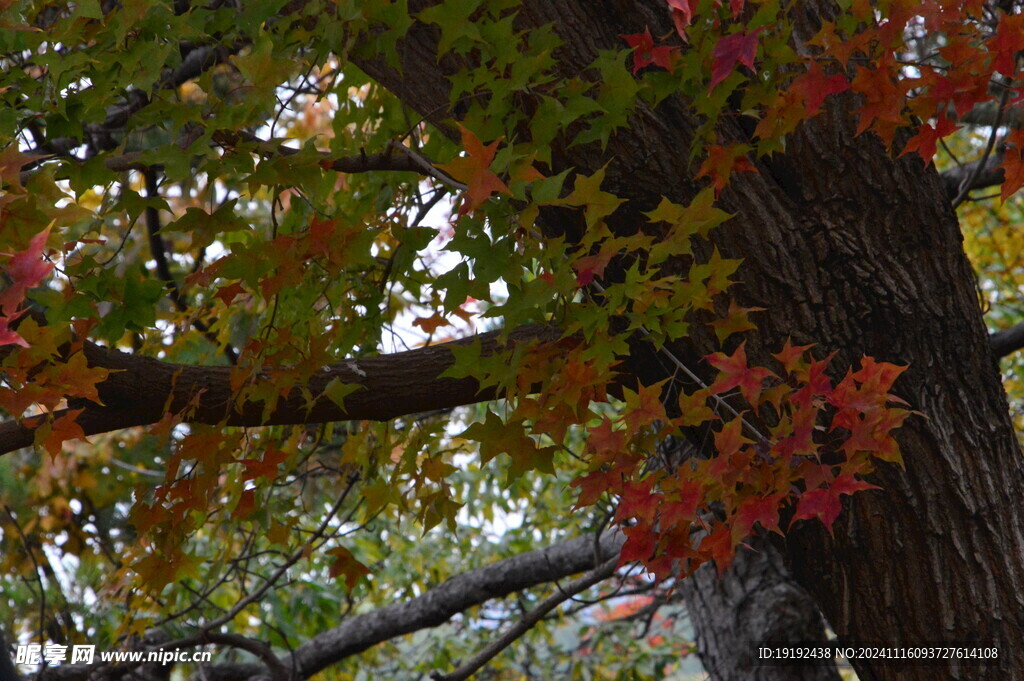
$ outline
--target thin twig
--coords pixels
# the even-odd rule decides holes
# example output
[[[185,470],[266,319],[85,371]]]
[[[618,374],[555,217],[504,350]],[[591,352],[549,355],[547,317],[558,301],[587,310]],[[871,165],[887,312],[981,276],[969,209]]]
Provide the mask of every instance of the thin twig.
[[[533,627],[547,614],[566,600],[611,576],[614,572],[619,558],[615,557],[602,564],[548,597],[536,607],[528,612],[504,633],[489,644],[482,650],[449,674],[432,673],[431,678],[435,681],[464,681]]]
[[[4,504],[4,509],[20,537],[27,553],[34,567],[34,574],[39,587],[40,601],[39,624],[38,639],[42,641],[45,627],[46,601],[45,587],[41,575],[41,568],[34,554],[34,552],[20,524],[7,504]],[[45,669],[47,660],[43,659],[40,674]],[[7,651],[3,651],[5,655]]]
[[[145,207],[145,219],[148,232],[151,255],[155,261],[158,278],[163,281],[168,290],[169,297],[179,311],[185,313],[189,311],[189,307],[179,286],[171,273],[166,254],[166,248],[160,233],[161,227],[158,209],[151,203]],[[142,171],[145,182],[147,199],[154,200],[159,197],[156,170],[150,167]],[[216,347],[220,345],[219,340],[206,324],[197,318],[191,320],[191,325],[199,331]],[[237,354],[230,344],[225,344],[223,352],[231,365],[237,364]]]
[[[711,396],[717,404],[729,412],[735,417],[739,418],[744,428],[760,442],[771,443],[770,438],[760,432],[757,427],[750,422],[720,396],[712,394]],[[661,346],[657,349],[662,354],[680,370],[703,389],[707,389],[708,385],[696,374],[692,371],[665,346]],[[643,337],[648,340],[653,336],[642,324],[638,329]],[[604,287],[595,279],[589,284],[601,293],[605,292]]]
[[[975,182],[985,168],[995,145],[995,141],[999,131],[1011,91],[1009,87],[1004,86],[1000,99],[995,119],[983,155],[971,173],[961,184],[957,195],[952,202],[952,208],[957,208],[964,200],[971,190]]]

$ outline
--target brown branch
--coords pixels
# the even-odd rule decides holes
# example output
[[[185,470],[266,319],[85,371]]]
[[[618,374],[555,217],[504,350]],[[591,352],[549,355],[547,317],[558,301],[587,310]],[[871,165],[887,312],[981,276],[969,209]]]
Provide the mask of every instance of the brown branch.
[[[230,46],[216,45],[198,45],[191,48],[185,55],[181,64],[174,68],[165,69],[161,78],[154,90],[173,89],[198,76],[208,69],[226,61],[231,55],[235,54],[249,43],[240,41]],[[118,145],[111,134],[125,127],[132,115],[146,107],[151,101],[150,96],[140,90],[130,90],[123,101],[108,108],[103,122],[86,124],[82,127],[87,143],[97,151],[106,151],[114,148]],[[67,155],[84,142],[75,137],[62,137],[46,141],[38,150],[59,155]]]
[[[452,189],[463,191],[466,187],[440,170],[428,159],[398,142],[392,141],[385,151],[369,154],[364,152],[348,156],[336,157],[321,151],[323,169],[353,174],[378,171],[401,172],[412,172],[435,179]],[[236,131],[218,130],[212,136],[215,143],[230,149],[245,144],[254,144],[256,152],[268,156],[276,155],[287,156],[297,154],[300,150],[279,144],[272,140],[263,140],[249,133]],[[107,169],[115,172],[138,171],[142,172],[163,167],[159,164],[146,163],[143,151],[132,151],[126,153],[105,158],[103,163]],[[24,185],[30,180],[35,166],[44,161],[58,157],[74,161],[80,160],[68,154],[47,154],[26,163],[19,176],[19,181]],[[194,127],[174,143],[185,150],[202,132],[201,127]]]
[[[383,356],[346,360],[307,376],[288,377],[289,369],[266,369],[253,376],[247,386],[257,387],[270,383],[281,388],[283,395],[265,418],[263,401],[238,401],[231,380],[234,367],[181,365],[126,353],[85,341],[84,350],[89,366],[110,369],[110,376],[97,386],[101,404],[86,402],[73,406],[85,408],[76,421],[86,436],[159,422],[167,412],[181,415],[182,422],[235,426],[289,425],[348,420],[385,420],[426,411],[448,408],[493,399],[497,395],[493,389],[482,389],[474,378],[438,378],[455,361],[451,349],[479,342],[484,356],[521,343],[553,341],[561,336],[556,328],[543,325],[530,325],[511,331],[503,342],[498,331],[452,342]],[[49,417],[42,415],[0,424],[0,455],[33,444],[34,430]],[[343,410],[323,394],[326,387],[333,379],[362,387],[345,397]],[[67,410],[55,412],[57,418]]]
[[[618,559],[614,557],[547,597],[535,608],[526,613],[523,617],[479,652],[449,674],[433,673],[432,678],[436,681],[464,681],[539,622],[542,618],[559,605],[579,593],[611,576],[614,572]]]
[[[347,619],[337,626],[313,637],[298,647],[291,655],[280,658],[281,667],[293,670],[293,679],[306,679],[336,663],[378,644],[406,634],[445,623],[454,615],[493,599],[502,598],[519,591],[607,565],[618,556],[625,538],[619,532],[607,531],[600,535],[597,552],[593,536],[586,535],[499,561],[455,576],[420,596]],[[208,681],[243,681],[266,676],[269,669],[262,663],[225,663],[205,667],[194,677]],[[98,665],[63,665],[50,668],[35,677],[39,681],[84,681],[96,673]],[[118,667],[107,670],[112,681],[129,672]]]
[[[165,285],[170,299],[179,311],[185,313],[190,310],[182,291],[170,270],[166,253],[166,246],[160,233],[161,227],[158,208],[151,202],[145,207],[145,221],[147,229],[151,254],[155,262],[157,275]],[[152,200],[159,199],[157,170],[148,166],[142,172],[144,178],[147,198]],[[195,318],[191,320],[191,325],[202,334],[215,348],[221,345],[219,339],[202,320]],[[233,365],[237,364],[237,354],[230,344],[225,344],[223,351],[229,363]]]
[[[969,162],[947,169],[940,174],[946,194],[952,201],[959,193],[961,187],[966,185],[968,190],[981,189],[1002,184],[1006,178],[1002,166],[1005,151],[997,149],[991,156],[983,161],[979,160]]]
[[[1024,321],[1012,327],[992,333],[989,337],[992,352],[996,359],[1004,357],[1024,347]]]

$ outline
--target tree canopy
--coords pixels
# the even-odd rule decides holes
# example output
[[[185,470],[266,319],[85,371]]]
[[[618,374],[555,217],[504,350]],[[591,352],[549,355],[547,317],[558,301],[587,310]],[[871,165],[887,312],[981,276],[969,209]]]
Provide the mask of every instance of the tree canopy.
[[[1024,666],[1022,462],[997,360],[1022,347],[1017,189],[1024,185],[1020,74],[1024,15],[1016,2],[763,0],[268,0],[32,2],[0,1],[0,269],[0,501],[0,625],[9,642],[217,651],[212,663],[180,667],[196,679],[417,677],[463,679],[487,665],[493,677],[685,678],[697,649],[713,679],[747,678],[755,646],[728,649],[722,621],[732,592],[788,618],[759,620],[758,640],[798,642],[833,634],[848,645],[945,646],[968,652],[922,665],[887,659],[850,659],[862,679],[997,678]],[[31,670],[39,680],[169,673],[97,662]],[[784,672],[838,679],[833,663]],[[1020,395],[1020,367],[1008,359],[1005,389]]]

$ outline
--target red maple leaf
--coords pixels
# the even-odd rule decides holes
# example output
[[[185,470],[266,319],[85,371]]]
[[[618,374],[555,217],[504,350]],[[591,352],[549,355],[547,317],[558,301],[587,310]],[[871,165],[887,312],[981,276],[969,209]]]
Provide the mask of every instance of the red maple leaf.
[[[613,253],[600,251],[596,254],[582,257],[573,265],[577,272],[576,280],[577,286],[582,287],[589,285],[595,277],[602,277],[605,269],[611,260]]]
[[[10,319],[6,318],[0,317],[0,346],[9,345],[18,345],[22,347],[29,347],[29,344],[16,332],[9,328]]]
[[[887,394],[897,379],[908,367],[885,362],[878,362],[869,356],[865,356],[860,359],[861,368],[852,374],[852,378],[862,384],[862,390],[869,391],[882,395]],[[897,399],[892,396],[887,396],[887,399],[892,400]]]
[[[245,289],[238,281],[229,285],[219,287],[214,297],[221,299],[225,305],[230,305],[236,297],[245,293]]]
[[[1008,15],[1004,14],[1000,19],[996,34],[988,42],[988,50],[996,56],[992,65],[995,70],[1006,76],[1013,76],[1017,71],[1016,53],[1024,49],[1024,14]]]
[[[882,123],[897,125],[903,122],[901,113],[904,99],[901,92],[885,69],[859,68],[850,88],[864,97],[864,102],[859,112],[859,121],[856,134],[860,134],[869,128],[876,119]],[[885,132],[885,126],[876,127],[876,132]],[[883,138],[888,143],[892,140]]]
[[[827,489],[814,489],[803,494],[798,503],[796,511],[792,520],[790,526],[798,520],[818,518],[831,534],[833,524],[842,509],[838,495],[834,495]]]
[[[817,113],[827,96],[831,94],[837,94],[849,89],[850,85],[844,74],[840,73],[831,76],[827,76],[816,61],[812,61],[807,72],[797,77],[791,84],[789,89],[800,94],[803,98],[807,111],[805,116],[810,117]]]
[[[648,26],[643,33],[624,35],[620,35],[629,45],[633,50],[633,71],[634,75],[643,67],[653,64],[662,67],[671,72],[672,70],[671,57],[676,48],[668,46],[655,46]]]
[[[252,459],[243,459],[239,460],[245,469],[243,476],[243,480],[250,480],[259,478],[263,478],[270,482],[276,480],[278,476],[278,465],[287,459],[287,454],[283,451],[275,449],[270,449],[264,453],[262,460]]]
[[[8,316],[13,315],[23,300],[26,292],[37,285],[55,267],[43,259],[43,251],[51,228],[47,228],[33,237],[25,250],[13,253],[4,268],[11,280],[11,285],[0,294],[0,314]]]
[[[667,0],[670,10],[673,23],[679,36],[685,40],[687,40],[685,33],[686,28],[692,23],[698,2],[698,0]]]
[[[848,495],[861,490],[880,489],[875,486],[847,474],[838,476],[827,488],[809,490],[802,495],[798,503],[796,511],[790,525],[799,520],[804,519],[819,518],[831,535],[833,523],[842,509],[840,496],[844,494]]]
[[[711,534],[704,537],[699,547],[700,553],[713,559],[716,565],[719,576],[729,567],[734,556],[732,537],[731,531],[725,525],[719,525]]]
[[[918,133],[907,142],[900,156],[913,152],[917,152],[926,166],[931,164],[936,151],[937,141],[949,135],[962,127],[957,125],[944,114],[940,114],[934,126],[926,122],[920,128]]]
[[[712,394],[720,394],[737,387],[749,404],[755,405],[762,389],[762,382],[767,378],[776,376],[773,372],[763,367],[748,367],[744,341],[730,357],[722,353],[714,353],[706,358],[709,363],[721,372],[719,376],[710,388]]]
[[[763,28],[759,28],[748,33],[741,31],[722,38],[715,46],[712,53],[712,77],[709,89],[711,91],[735,70],[737,64],[741,64],[751,69],[754,69],[754,58],[756,54],[758,42],[758,35]]]
[[[1017,191],[1024,183],[1024,158],[1022,158],[1022,149],[1024,149],[1024,131],[1019,129],[1013,131],[1008,140],[1008,145],[1005,151],[1003,162],[1000,166],[1004,173],[1004,181],[1001,188],[1001,199],[1004,201]]]
[[[651,528],[639,525],[626,527],[622,530],[627,539],[620,553],[619,566],[638,560],[643,561],[650,559],[654,553],[656,545],[656,538]]]
[[[746,499],[742,502],[735,515],[735,526],[741,535],[746,536],[750,534],[755,523],[759,523],[764,529],[781,534],[779,526],[779,514],[780,498],[778,494],[765,497],[755,496]]]
[[[625,483],[624,488],[621,493],[616,515],[617,520],[621,521],[632,518],[646,524],[652,524],[656,513],[660,496],[652,494],[654,479],[649,477],[637,482],[631,481]]]

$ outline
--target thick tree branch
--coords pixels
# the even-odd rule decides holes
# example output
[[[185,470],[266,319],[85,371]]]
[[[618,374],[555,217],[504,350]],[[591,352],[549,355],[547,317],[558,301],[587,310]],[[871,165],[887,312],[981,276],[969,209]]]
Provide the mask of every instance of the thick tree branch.
[[[624,538],[619,532],[607,531],[595,542],[594,536],[587,535],[499,561],[455,576],[418,597],[351,618],[301,644],[292,655],[280,658],[281,667],[294,671],[292,679],[305,679],[344,659],[385,641],[422,629],[441,625],[454,615],[492,599],[502,598],[519,591],[557,580],[604,565],[619,554]],[[243,681],[270,676],[268,668],[260,663],[229,664],[207,666],[196,677],[208,681]],[[65,665],[46,669],[37,679],[41,681],[84,681],[97,671],[96,665]],[[108,671],[111,680],[121,675]]]
[[[132,115],[144,108],[151,100],[150,96],[140,90],[130,90],[122,102],[108,108],[103,123],[84,124],[85,141],[98,152],[114,149],[118,143],[111,134],[125,127]],[[184,57],[181,64],[172,69],[166,69],[155,89],[172,89],[200,75],[206,70],[227,60],[229,56],[237,53],[246,43],[239,42],[232,46],[218,45],[197,45],[191,48]],[[84,141],[73,137],[62,137],[47,140],[37,151],[61,155],[67,155]]]
[[[90,402],[73,406],[85,409],[76,419],[86,436],[155,423],[167,413],[180,414],[184,423],[222,424],[232,426],[286,425],[347,420],[387,420],[405,415],[485,401],[496,397],[494,389],[482,389],[474,378],[438,378],[454,361],[452,349],[480,342],[482,357],[518,344],[557,340],[561,333],[551,326],[531,325],[511,331],[503,342],[498,331],[452,342],[384,356],[347,360],[315,372],[312,376],[290,375],[288,368],[266,369],[249,378],[245,385],[259,393],[259,386],[271,383],[285,394],[265,417],[263,401],[239,400],[232,385],[232,372],[244,370],[231,367],[181,365],[125,353],[86,341],[83,350],[90,366],[111,369],[108,379],[97,386],[102,405]],[[33,444],[34,428],[44,422],[46,415],[0,424],[0,455]],[[346,397],[344,410],[324,395],[324,388],[334,380],[362,387]]]
[[[989,338],[993,354],[997,359],[1004,357],[1024,347],[1024,323],[1020,323],[1012,327],[992,333]]]
[[[979,171],[980,160],[966,163],[947,169],[941,173],[942,182],[947,196],[952,200],[957,196],[962,185],[969,180],[968,191],[986,188],[1002,184],[1005,178],[1004,172],[1000,167],[1004,158],[1004,151],[998,148],[987,160],[983,168]]]

